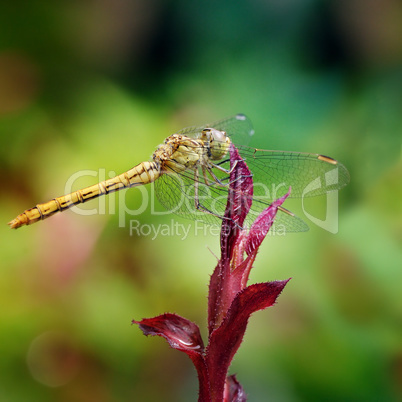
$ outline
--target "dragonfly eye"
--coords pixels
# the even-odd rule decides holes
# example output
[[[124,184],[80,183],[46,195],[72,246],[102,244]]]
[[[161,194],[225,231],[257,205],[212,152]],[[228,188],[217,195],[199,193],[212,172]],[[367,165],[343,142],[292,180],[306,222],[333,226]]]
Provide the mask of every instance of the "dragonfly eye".
[[[211,137],[213,141],[216,141],[225,143],[227,138],[226,133],[227,132],[216,130],[217,129],[212,129],[211,132]]]
[[[226,134],[226,132],[214,129],[210,129],[209,136],[210,142],[211,158],[215,160],[219,160],[223,158],[226,154],[228,152],[230,141]]]

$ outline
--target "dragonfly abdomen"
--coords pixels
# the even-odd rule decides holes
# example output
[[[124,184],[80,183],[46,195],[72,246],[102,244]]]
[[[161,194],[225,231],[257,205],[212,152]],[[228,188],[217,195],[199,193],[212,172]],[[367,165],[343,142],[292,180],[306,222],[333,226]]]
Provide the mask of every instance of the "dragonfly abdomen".
[[[57,213],[65,210],[77,204],[83,203],[108,193],[120,190],[124,188],[132,187],[150,183],[157,179],[160,174],[159,164],[155,162],[143,162],[128,171],[112,178],[99,183],[71,193],[63,196],[57,197],[43,204],[39,204],[32,208],[27,210],[8,223],[11,228],[17,228],[24,225],[28,225],[47,218]]]

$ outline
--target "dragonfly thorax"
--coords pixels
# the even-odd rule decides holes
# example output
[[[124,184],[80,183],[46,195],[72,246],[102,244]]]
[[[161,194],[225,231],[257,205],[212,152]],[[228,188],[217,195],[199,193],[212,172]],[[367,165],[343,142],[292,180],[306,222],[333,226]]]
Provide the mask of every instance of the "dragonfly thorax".
[[[206,128],[202,131],[201,138],[205,142],[209,144],[210,156],[211,160],[220,160],[225,157],[229,149],[230,140],[227,136],[225,131],[221,131],[213,128]]]
[[[167,138],[163,144],[156,150],[153,156],[154,161],[160,166],[162,170],[168,170],[178,172],[188,169],[195,169],[205,158],[207,152],[204,148],[203,142],[183,135],[175,134]]]

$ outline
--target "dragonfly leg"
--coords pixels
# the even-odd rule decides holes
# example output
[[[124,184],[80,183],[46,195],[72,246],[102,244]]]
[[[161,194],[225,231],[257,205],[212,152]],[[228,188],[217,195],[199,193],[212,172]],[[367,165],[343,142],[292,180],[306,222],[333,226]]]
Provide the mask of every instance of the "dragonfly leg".
[[[223,161],[217,164],[211,164],[212,167],[224,172],[228,174],[232,173],[238,162],[237,160],[235,161],[234,161],[233,165],[230,169],[230,170],[224,168],[220,166],[219,165],[224,162],[228,162],[227,161]],[[220,180],[215,180],[216,176],[213,174],[212,170],[209,170],[210,173],[214,180],[220,184],[223,184],[220,182],[225,181],[229,178],[224,178],[219,181]],[[248,177],[252,177],[253,175],[251,174],[249,175],[242,175],[243,178]],[[240,178],[240,177],[239,177],[234,180],[231,183],[235,182],[236,180]]]
[[[235,161],[233,165],[229,170],[220,166],[222,164],[228,161],[226,160],[216,164],[211,164],[212,166],[213,167],[225,173],[229,174],[233,171],[236,166],[238,162],[239,161]]]
[[[204,169],[202,170],[206,170],[210,175],[215,183],[219,184],[221,186],[227,186],[227,184],[222,183],[222,181],[216,176],[211,168],[212,167],[207,166],[202,168]]]
[[[204,176],[204,180],[207,185],[209,185],[211,184],[208,184],[207,173],[208,172],[213,179],[213,183],[214,182],[222,186],[228,186],[222,182],[229,180],[227,179],[230,179],[230,176],[222,177],[224,178],[218,179],[217,177],[213,172],[211,168],[211,167],[208,167],[202,166],[202,168]],[[213,167],[217,167],[220,170],[226,173],[230,172],[213,164],[210,165]]]
[[[254,177],[253,176],[252,174],[249,175],[241,175],[235,178],[234,180],[230,181],[226,184],[223,185],[226,186],[226,187],[233,183],[234,183],[238,180],[250,177]],[[220,179],[221,182],[226,181],[230,179],[230,176]]]
[[[198,185],[199,173],[199,172],[197,167],[194,171],[194,196],[195,208],[198,209],[197,207],[199,203]]]
[[[223,219],[224,218],[219,215],[214,213],[206,208],[200,203],[199,198],[198,183],[199,185],[199,173],[198,169],[194,169],[194,195],[195,209],[200,210],[204,212],[206,212]],[[205,169],[203,166],[202,168],[204,175],[204,179],[206,183],[207,186],[209,186],[208,179],[206,176]]]
[[[226,159],[225,159],[215,164],[217,166],[219,166],[225,163],[229,163],[230,161],[230,159],[228,158]]]
[[[208,179],[207,174],[207,173],[206,169],[204,165],[201,166],[202,169],[204,181],[207,186],[209,186],[211,184]]]
[[[202,169],[204,178],[204,181],[208,187],[210,184],[206,175],[207,171],[212,178],[214,183],[215,183],[223,187],[227,187],[234,182],[242,177],[242,178],[247,177],[252,177],[252,173],[251,175],[243,175],[239,177],[238,177],[232,181],[227,183],[222,183],[227,180],[231,178],[229,177],[225,177],[221,179],[218,178],[213,171],[212,168],[217,168],[217,169],[226,173],[229,174],[232,172],[235,167],[237,163],[237,161],[236,160],[233,166],[232,166],[230,170],[225,169],[215,164],[211,164],[211,166],[206,166],[202,165]]]
[[[228,217],[222,216],[211,211],[200,203],[199,198],[198,187],[199,173],[198,169],[194,169],[194,195],[195,209],[202,212],[212,215],[222,220],[226,219],[227,220],[232,220],[232,219]],[[205,179],[207,185],[210,185],[207,183],[208,179],[206,176],[206,170],[210,170],[208,168],[206,169],[202,167],[204,177],[204,181]],[[233,221],[239,229],[243,229],[237,222]],[[218,180],[214,174],[215,177],[218,181],[219,183],[219,178]]]

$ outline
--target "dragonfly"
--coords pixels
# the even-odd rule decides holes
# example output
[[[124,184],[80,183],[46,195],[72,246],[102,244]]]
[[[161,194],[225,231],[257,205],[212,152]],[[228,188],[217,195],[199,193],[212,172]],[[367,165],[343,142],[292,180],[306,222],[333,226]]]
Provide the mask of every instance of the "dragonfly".
[[[255,132],[250,120],[242,113],[213,123],[185,128],[170,136],[155,150],[151,161],[144,161],[125,172],[115,177],[38,205],[25,211],[8,223],[11,228],[17,228],[37,222],[73,206],[121,189],[154,183],[156,195],[162,205],[170,211],[181,216],[213,225],[224,219],[229,190],[235,191],[230,181],[231,163],[228,155],[231,144],[235,146],[251,172],[254,185],[252,205],[247,218],[251,221],[274,200],[283,195],[291,188],[290,197],[306,197],[322,195],[343,188],[349,181],[349,174],[344,165],[332,158],[324,155],[298,152],[264,150],[246,146]],[[281,206],[275,220],[276,225],[280,224],[288,232],[300,232],[308,230],[308,225],[300,218]]]

